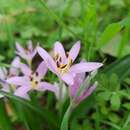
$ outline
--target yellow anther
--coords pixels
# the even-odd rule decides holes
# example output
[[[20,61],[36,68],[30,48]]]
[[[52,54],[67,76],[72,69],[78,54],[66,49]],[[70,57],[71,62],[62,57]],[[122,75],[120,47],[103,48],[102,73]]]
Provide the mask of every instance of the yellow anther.
[[[61,65],[57,66],[58,68],[58,72],[62,75],[68,72],[72,64],[72,59],[70,58],[69,57],[68,62],[67,64],[59,64]]]
[[[36,88],[38,83],[38,81],[33,80],[31,83],[32,88]]]
[[[59,58],[60,57],[58,53],[56,54],[54,54],[54,59],[56,62]]]

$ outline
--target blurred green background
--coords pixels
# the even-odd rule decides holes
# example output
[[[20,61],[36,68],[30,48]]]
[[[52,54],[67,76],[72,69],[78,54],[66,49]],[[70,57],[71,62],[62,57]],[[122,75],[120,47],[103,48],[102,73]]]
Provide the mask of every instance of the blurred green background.
[[[93,0],[0,0],[0,50],[1,54],[0,55],[5,57],[11,58],[14,54],[14,47],[16,40],[22,44],[26,44],[27,40],[32,40],[35,45],[38,41],[46,48],[51,48],[56,40],[58,40],[64,43],[66,48],[70,48],[70,47],[75,41],[80,40],[82,43],[82,49],[85,51],[82,54],[82,56],[89,60],[93,59],[98,56],[94,53],[101,49],[100,53],[104,52],[113,56],[120,57],[130,53],[130,48],[128,44],[129,40],[128,33],[129,35],[130,18],[129,20],[130,0],[97,0],[99,1]],[[6,49],[6,54],[4,53]]]

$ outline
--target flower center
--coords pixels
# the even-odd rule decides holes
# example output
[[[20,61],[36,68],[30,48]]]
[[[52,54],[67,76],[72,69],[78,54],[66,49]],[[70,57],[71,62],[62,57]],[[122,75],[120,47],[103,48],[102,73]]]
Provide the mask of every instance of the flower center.
[[[38,77],[38,73],[37,72],[35,73],[30,76],[30,80],[32,88],[36,88],[38,84],[40,81],[40,79]]]
[[[67,58],[67,63],[63,63],[62,58],[62,56],[61,58],[59,54],[56,54],[54,58],[55,61],[58,69],[58,72],[62,75],[68,72],[72,64],[72,60],[68,55]]]

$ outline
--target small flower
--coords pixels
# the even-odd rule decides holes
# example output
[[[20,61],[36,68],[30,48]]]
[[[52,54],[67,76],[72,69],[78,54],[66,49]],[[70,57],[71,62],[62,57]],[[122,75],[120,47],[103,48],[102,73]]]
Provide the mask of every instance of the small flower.
[[[16,54],[18,55],[30,63],[31,63],[31,62],[33,58],[36,54],[36,50],[37,49],[33,48],[32,42],[30,40],[27,44],[27,49],[25,49],[18,43],[16,43]]]
[[[81,74],[77,74],[74,79],[74,84],[69,87],[70,93],[71,98],[72,96],[72,101],[73,99],[75,103],[78,104],[86,98],[91,95],[94,90],[95,90],[97,86],[97,82],[96,81],[93,85],[89,85],[91,84],[86,82],[88,81],[89,83],[91,79],[87,78],[89,77],[85,78],[85,73],[79,73]]]
[[[54,54],[53,58],[42,48],[41,47],[37,47],[38,52],[40,56],[44,59],[49,69],[54,73],[61,79],[65,82],[70,85],[72,85],[74,81],[74,78],[75,74],[86,72],[90,72],[97,69],[103,65],[102,63],[92,62],[88,62],[80,63],[73,65],[73,63],[77,57],[79,53],[80,49],[80,42],[75,43],[74,45],[68,53],[65,53],[65,51],[61,43],[60,42],[56,42],[54,46]]]
[[[30,90],[34,90],[43,91],[47,90],[51,91],[55,93],[57,92],[57,87],[56,87],[49,83],[45,82],[42,81],[42,79],[45,75],[47,71],[47,68],[44,61],[38,66],[38,67],[34,73],[26,64],[21,63],[20,67],[22,72],[25,75],[21,76],[17,76],[7,79],[7,82],[10,84],[12,84],[20,87],[15,91],[14,95],[18,96],[22,98],[29,99],[28,93]]]
[[[20,58],[18,57],[17,57],[12,61],[11,66],[9,70],[9,72],[6,68],[2,67],[0,69],[0,84],[2,85],[2,89],[0,90],[7,92],[11,91],[10,90],[10,86],[7,84],[6,79],[13,76],[17,76],[19,73]]]

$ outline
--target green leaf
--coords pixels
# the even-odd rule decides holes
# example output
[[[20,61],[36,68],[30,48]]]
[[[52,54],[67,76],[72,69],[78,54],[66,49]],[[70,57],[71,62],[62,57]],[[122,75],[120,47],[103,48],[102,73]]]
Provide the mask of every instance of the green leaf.
[[[110,40],[111,40],[115,37],[117,33],[119,33],[123,27],[130,27],[130,18],[128,18],[130,17],[126,18],[119,22],[110,24],[107,26],[99,39],[98,43],[97,44],[97,49],[99,49],[103,47],[104,45],[108,44]]]
[[[122,105],[124,106],[122,107],[124,107],[128,110],[130,110],[130,103],[126,103]]]
[[[126,126],[128,127],[122,128],[119,130],[130,130],[130,126]]]
[[[110,120],[111,121],[114,123],[118,123],[120,119],[118,115],[114,113],[110,113],[109,115],[108,113],[108,117]]]
[[[121,24],[117,23],[113,23],[109,25],[108,25],[105,30],[102,34],[100,39],[97,45],[98,50],[100,48],[101,48],[111,40],[121,29],[122,28]]]
[[[115,91],[120,89],[120,85],[118,77],[114,72],[110,77],[109,82],[109,86],[112,91],[115,90]]]
[[[111,76],[113,73],[117,75],[119,79],[119,81],[121,81],[127,77],[129,74],[130,76],[130,55],[128,55],[114,62],[106,67],[102,72],[103,73],[104,73],[109,76]]]
[[[5,109],[5,107],[3,99],[0,99],[0,128],[3,130],[13,130],[13,128],[12,128],[10,120]]]
[[[129,27],[130,27],[130,18],[129,17],[124,19],[120,22],[119,22],[122,26]]]
[[[111,100],[110,103],[111,101],[111,105],[113,109],[114,110],[118,110],[120,108],[121,100],[120,102],[120,97],[118,93],[113,93],[112,98],[111,96]]]
[[[81,126],[78,122],[77,120],[73,120],[71,124],[71,130],[82,130]]]
[[[29,108],[27,109],[30,109],[34,111],[42,118],[47,122],[52,125],[50,126],[56,129],[57,129],[58,126],[56,125],[58,125],[56,116],[55,119],[52,115],[54,114],[50,113],[51,112],[46,109],[40,109],[36,106],[35,105],[30,103],[30,102],[17,97],[9,93],[8,93],[1,91],[0,92],[1,93],[6,96],[9,97],[9,98],[14,100],[18,102],[27,107]]]
[[[102,92],[100,92],[97,97],[97,99],[99,102],[102,101],[108,101],[110,99],[111,93],[112,92],[106,91]]]

